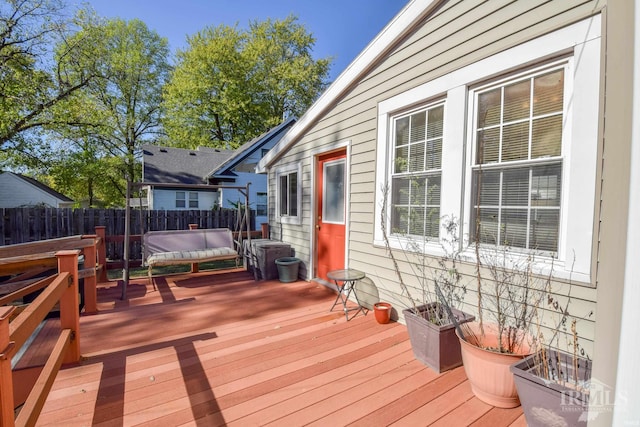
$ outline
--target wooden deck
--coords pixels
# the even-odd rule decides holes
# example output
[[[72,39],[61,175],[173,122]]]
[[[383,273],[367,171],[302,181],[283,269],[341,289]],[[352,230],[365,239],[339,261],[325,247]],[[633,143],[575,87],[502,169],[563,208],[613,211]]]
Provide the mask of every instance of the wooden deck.
[[[81,317],[81,347],[84,360],[80,365],[60,370],[37,425],[82,426],[183,426],[263,425],[286,426],[311,425],[401,426],[445,425],[525,426],[521,408],[506,410],[493,408],[474,398],[462,368],[438,375],[414,359],[404,325],[397,323],[377,324],[372,313],[366,316],[360,314],[347,323],[341,311],[328,312],[336,295],[323,286],[305,282],[285,284],[274,281],[255,282],[249,273],[239,270],[219,273],[206,272],[155,278],[157,289],[148,287],[145,280],[131,281],[128,301],[119,301],[120,290],[115,282],[101,285],[98,292],[100,313]]]

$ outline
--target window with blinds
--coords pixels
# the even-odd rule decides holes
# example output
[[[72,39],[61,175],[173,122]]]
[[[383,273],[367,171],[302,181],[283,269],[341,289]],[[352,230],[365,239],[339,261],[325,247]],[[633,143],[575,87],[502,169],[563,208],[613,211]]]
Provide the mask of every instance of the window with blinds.
[[[556,253],[558,249],[562,184],[562,132],[564,116],[564,68],[541,71],[543,72],[476,92],[475,100],[477,115],[475,126],[475,157],[473,165],[471,231],[474,240],[486,243],[530,249]]]
[[[395,234],[420,236],[435,238],[439,237],[440,207],[444,104],[440,103],[393,119],[393,142],[391,204],[391,231]]]

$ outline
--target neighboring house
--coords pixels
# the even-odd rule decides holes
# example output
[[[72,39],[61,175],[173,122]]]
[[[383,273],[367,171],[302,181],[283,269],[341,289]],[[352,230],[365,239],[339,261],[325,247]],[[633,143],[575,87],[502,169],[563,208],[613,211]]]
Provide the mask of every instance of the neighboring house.
[[[640,224],[640,123],[638,87],[639,40],[640,4],[630,1],[480,1],[412,0],[347,68],[258,165],[258,171],[269,174],[269,214],[272,237],[290,243],[303,263],[300,271],[309,279],[326,279],[327,270],[349,267],[363,271],[378,285],[381,297],[395,303],[403,300],[382,236],[381,210],[386,197],[388,229],[398,231],[394,238],[398,249],[406,234],[425,235],[434,240],[423,248],[436,261],[440,251],[441,216],[452,215],[460,220],[462,241],[468,242],[477,218],[483,228],[527,252],[532,246],[547,252],[536,267],[548,271],[553,261],[553,276],[565,294],[571,288],[574,313],[596,314],[577,323],[581,343],[595,362],[592,377],[613,388],[617,405],[591,422],[592,426],[639,422],[640,371],[637,366],[640,287]],[[489,215],[474,218],[477,199]],[[473,310],[474,292],[469,290],[465,309]],[[467,263],[465,273],[473,278],[473,262]],[[474,185],[482,168],[483,180],[479,187]]]
[[[69,208],[73,206],[74,201],[66,196],[56,191],[44,184],[32,178],[19,174],[8,172],[2,172],[0,175],[0,208],[9,208],[35,206],[41,206],[57,208]]]
[[[290,118],[263,134],[244,144],[230,157],[226,161],[209,172],[207,179],[210,184],[244,187],[249,182],[249,207],[256,212],[255,223],[256,227],[268,221],[267,210],[267,177],[263,174],[256,174],[255,169],[257,164],[291,127],[295,122],[295,118]],[[224,208],[235,208],[238,202],[245,203],[245,197],[238,190],[221,188],[219,192],[220,206]]]
[[[212,209],[219,204],[219,193],[217,189],[205,189],[196,187],[207,183],[205,177],[211,169],[223,163],[233,155],[235,151],[200,147],[194,150],[164,147],[146,144],[143,148],[143,182],[151,184],[147,187],[147,206],[153,210],[207,210]],[[176,183],[175,187],[167,186]],[[162,184],[162,186],[156,186],[152,184]]]

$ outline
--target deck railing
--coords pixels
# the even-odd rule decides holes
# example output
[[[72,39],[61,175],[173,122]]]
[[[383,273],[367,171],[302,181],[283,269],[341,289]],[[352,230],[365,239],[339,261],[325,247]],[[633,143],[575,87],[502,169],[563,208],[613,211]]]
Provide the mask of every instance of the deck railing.
[[[80,359],[79,301],[79,279],[84,278],[85,312],[97,312],[97,278],[104,269],[100,260],[104,258],[104,240],[98,231],[95,235],[61,239],[14,246],[13,256],[0,258],[0,275],[17,275],[14,283],[16,290],[0,299],[0,366],[0,427],[35,425],[58,371],[63,363],[77,363]],[[54,347],[40,374],[18,414],[14,415],[15,408],[13,374],[11,367],[11,359],[22,347],[51,310],[59,301],[61,330]],[[36,291],[42,291],[28,306],[19,308],[5,305]],[[31,279],[31,275],[51,268],[57,264],[57,274],[41,279]],[[84,268],[79,270],[79,254],[84,255]],[[60,248],[70,248],[53,252],[47,249]]]

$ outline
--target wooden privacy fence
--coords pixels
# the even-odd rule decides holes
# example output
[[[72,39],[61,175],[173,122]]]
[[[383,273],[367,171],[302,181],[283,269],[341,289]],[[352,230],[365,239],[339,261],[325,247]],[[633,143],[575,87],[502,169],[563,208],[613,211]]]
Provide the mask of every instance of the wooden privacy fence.
[[[106,258],[111,261],[122,261],[124,251],[125,209],[101,209],[39,208],[31,207],[29,208],[0,208],[0,246],[85,234],[93,234],[96,226],[105,226]],[[142,210],[132,209],[130,220],[131,239],[130,252],[130,260],[141,260],[141,236],[145,231],[187,230],[190,224],[197,224],[198,228],[228,228],[236,232],[239,227],[238,211],[234,209],[200,210]],[[250,230],[255,230],[255,212],[251,212]]]

